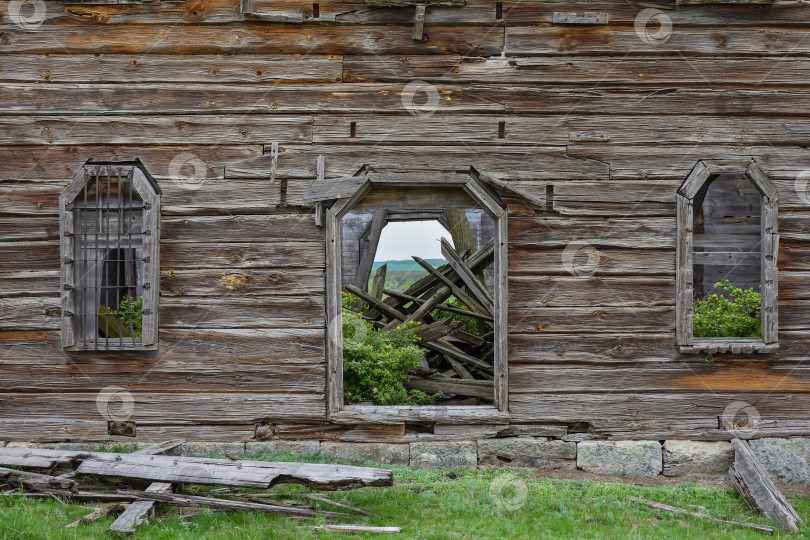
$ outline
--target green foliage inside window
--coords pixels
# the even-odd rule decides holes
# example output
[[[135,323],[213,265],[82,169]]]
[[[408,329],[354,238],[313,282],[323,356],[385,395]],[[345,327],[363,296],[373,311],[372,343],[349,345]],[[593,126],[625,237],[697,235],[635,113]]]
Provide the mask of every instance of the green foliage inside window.
[[[721,294],[713,294],[705,300],[694,300],[693,307],[693,332],[695,338],[714,337],[733,337],[756,338],[761,337],[761,294],[752,288],[744,290],[733,286],[728,279],[715,284],[713,288],[721,290]]]
[[[419,366],[426,351],[417,345],[419,338],[412,332],[407,331],[420,323],[408,323],[389,331],[378,329],[359,314],[346,308],[358,306],[359,302],[357,298],[344,292],[343,297],[342,325],[343,337],[343,371],[344,395],[346,403],[371,402],[378,405],[420,405],[433,404],[437,398],[441,397],[441,393],[430,395],[418,390],[408,390],[404,385],[410,377],[409,371]]]
[[[99,312],[99,330],[109,338],[132,337],[142,337],[143,311],[143,297],[134,298],[125,295],[120,302],[117,311],[101,305]]]
[[[440,306],[445,305],[465,309],[469,308],[454,297],[450,297],[448,300],[439,305],[439,307],[431,312],[431,317],[437,320],[449,317],[454,320],[465,321],[465,326],[461,329],[468,333],[476,336],[480,336],[476,319],[460,314],[448,311],[442,310]]]

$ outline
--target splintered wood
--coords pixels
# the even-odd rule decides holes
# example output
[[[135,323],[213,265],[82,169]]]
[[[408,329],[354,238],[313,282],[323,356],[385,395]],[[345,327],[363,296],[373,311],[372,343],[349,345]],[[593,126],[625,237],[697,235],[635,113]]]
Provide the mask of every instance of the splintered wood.
[[[494,262],[494,239],[476,250],[465,218],[463,227],[452,227],[454,220],[448,215],[455,244],[465,248],[458,251],[446,240],[442,240],[441,251],[448,263],[436,268],[421,258],[414,255],[413,260],[427,272],[426,276],[414,283],[403,292],[384,288],[387,270],[387,265],[380,266],[373,277],[369,292],[350,284],[343,287],[344,292],[349,293],[360,299],[356,306],[348,308],[355,311],[378,328],[392,330],[404,323],[419,321],[420,325],[409,330],[419,337],[421,346],[428,350],[422,366],[415,369],[405,387],[430,393],[442,392],[444,404],[468,404],[471,399],[492,402],[494,393],[495,300],[486,283],[485,272]],[[364,273],[357,283],[362,285],[368,282],[368,273]]]
[[[295,505],[268,499],[273,494],[239,493],[236,488],[268,489],[275,485],[294,483],[323,491],[346,490],[372,486],[392,486],[393,472],[382,469],[341,465],[252,461],[155,455],[178,445],[177,440],[145,448],[130,454],[26,448],[0,448],[0,494],[33,497],[55,497],[78,501],[93,501],[124,503],[94,509],[91,513],[65,527],[75,527],[83,522],[114,514],[120,514],[109,529],[122,534],[134,533],[136,527],[146,522],[157,504],[196,508],[209,508],[216,511],[235,510],[263,512],[303,518],[319,516],[329,519],[343,519],[372,514],[367,510],[331,501],[325,497],[306,497],[311,500],[327,503],[350,510],[353,514],[320,511],[306,501]],[[176,487],[188,484],[226,487],[210,491],[206,496],[174,492]],[[8,469],[2,466],[13,466],[36,471]],[[145,490],[133,489],[133,486],[147,486]],[[215,497],[224,493],[228,498]]]
[[[747,443],[740,439],[733,439],[731,443],[735,451],[735,458],[733,466],[729,470],[729,475],[732,481],[750,508],[758,511],[775,523],[782,531],[788,534],[799,534],[799,528],[803,523],[799,516],[781,492],[775,485],[771,477],[765,469]]]

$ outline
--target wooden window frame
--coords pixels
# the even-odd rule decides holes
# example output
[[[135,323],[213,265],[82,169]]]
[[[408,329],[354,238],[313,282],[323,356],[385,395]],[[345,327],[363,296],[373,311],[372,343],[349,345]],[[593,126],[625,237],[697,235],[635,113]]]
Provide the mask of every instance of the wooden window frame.
[[[326,259],[327,363],[327,410],[329,422],[339,424],[399,424],[405,422],[415,422],[451,424],[495,424],[508,422],[507,273],[507,232],[508,228],[506,207],[493,191],[479,180],[472,168],[469,174],[432,172],[408,173],[365,173],[357,176],[323,181],[312,192],[320,193],[318,200],[327,207],[326,199],[334,202],[326,208]],[[360,204],[376,187],[391,190],[424,190],[428,188],[458,188],[480,205],[495,222],[495,324],[496,322],[494,406],[393,406],[344,404],[341,281],[342,251],[340,228],[341,217]],[[420,210],[421,206],[408,206],[407,201],[399,200],[397,210]]]
[[[71,352],[91,351],[97,352],[131,350],[138,351],[158,350],[160,249],[160,212],[161,192],[157,184],[139,161],[110,163],[88,161],[77,173],[65,188],[59,198],[60,253],[61,257],[60,285],[62,314],[61,339],[63,350]],[[144,265],[143,280],[143,317],[142,336],[137,344],[124,338],[120,344],[111,339],[103,348],[90,347],[87,343],[81,345],[77,335],[75,314],[79,313],[79,295],[75,286],[80,277],[76,275],[76,263],[80,247],[74,233],[77,224],[76,211],[72,205],[91,178],[97,176],[100,170],[114,170],[130,178],[132,187],[143,201],[142,218]]]
[[[778,200],[776,187],[754,160],[700,160],[677,191],[677,228],[676,325],[677,341],[680,351],[686,353],[716,353],[721,352],[744,353],[766,353],[778,350],[778,276],[777,263],[779,238],[778,231]],[[762,201],[761,230],[761,338],[694,338],[693,331],[693,263],[694,201],[706,183],[717,175],[741,173],[750,181],[760,194]]]

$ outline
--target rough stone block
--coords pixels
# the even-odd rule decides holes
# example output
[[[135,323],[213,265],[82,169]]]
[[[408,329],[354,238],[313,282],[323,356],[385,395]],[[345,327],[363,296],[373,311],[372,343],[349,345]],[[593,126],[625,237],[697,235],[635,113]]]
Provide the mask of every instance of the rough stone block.
[[[263,441],[261,442],[247,442],[245,450],[245,456],[254,457],[263,454],[291,454],[295,456],[303,457],[318,454],[320,450],[320,441]]]
[[[808,465],[808,455],[810,455],[810,439],[804,438],[793,438],[789,439],[777,438],[764,438],[749,441],[750,447],[769,474],[780,480],[791,482],[810,483],[810,465]]]
[[[701,476],[710,475],[715,476],[726,475],[734,460],[734,450],[730,443],[726,441],[705,442],[701,441],[669,440],[664,443],[663,450],[663,475],[668,476]]]
[[[11,441],[6,444],[6,448],[36,448],[41,447],[41,445],[34,443],[23,441]]]
[[[244,455],[245,451],[245,442],[222,443],[216,442],[186,442],[164,453],[167,455],[171,455],[189,457],[225,457],[227,454],[240,457]]]
[[[409,446],[405,444],[361,443],[322,442],[320,446],[321,457],[325,459],[353,463],[359,463],[365,461],[370,461],[383,464],[396,464],[407,465],[409,461]]]
[[[611,475],[644,476],[652,477],[657,476],[662,472],[662,445],[656,441],[584,441],[577,444],[577,467],[588,472]]]
[[[477,465],[477,446],[475,442],[467,441],[457,442],[419,442],[410,444],[410,464],[414,466],[439,469],[454,468],[468,468],[475,469]]]
[[[479,440],[477,444],[478,450],[478,465],[482,467],[497,466],[502,466],[522,468],[575,469],[577,452],[576,443],[542,438],[519,437],[513,438]]]

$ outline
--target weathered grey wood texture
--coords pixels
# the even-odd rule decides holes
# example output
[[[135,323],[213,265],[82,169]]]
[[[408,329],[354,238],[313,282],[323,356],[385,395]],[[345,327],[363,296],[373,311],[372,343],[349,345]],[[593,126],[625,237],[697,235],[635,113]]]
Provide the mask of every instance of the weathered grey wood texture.
[[[810,434],[810,389],[805,367],[810,348],[810,128],[810,6],[790,0],[754,5],[569,0],[541,2],[468,0],[464,9],[427,9],[424,43],[412,40],[413,10],[370,9],[359,0],[320,1],[318,12],[299,0],[254,1],[255,14],[241,13],[239,0],[139,4],[86,5],[50,0],[43,24],[24,30],[0,9],[0,416],[0,440],[105,440],[113,437],[95,399],[104,387],[120,387],[131,395],[137,440],[251,440],[263,425],[278,438],[364,438],[353,427],[363,415],[343,415],[339,429],[327,423],[327,386],[339,394],[341,384],[326,372],[327,329],[328,283],[339,274],[326,274],[329,232],[315,225],[310,191],[321,155],[325,180],[352,177],[364,163],[378,170],[477,170],[508,204],[506,296],[500,309],[506,325],[509,414],[476,415],[475,410],[413,412],[425,425],[464,422],[511,426],[498,434],[565,434],[565,424],[588,422],[597,437],[730,439],[717,421],[735,401],[754,406],[762,418],[757,436]],[[159,351],[149,357],[127,353],[68,356],[61,351],[59,193],[87,160],[122,161],[139,157],[162,188]],[[777,294],[779,351],[763,353],[686,354],[679,351],[676,330],[676,191],[700,159],[755,159],[778,191],[778,261],[765,278]],[[636,30],[640,11],[659,5],[673,27],[664,40]],[[439,98],[434,110],[424,111],[408,84],[418,80]],[[384,412],[379,422],[399,426],[405,439],[404,417]],[[567,263],[572,242],[585,249]]]

